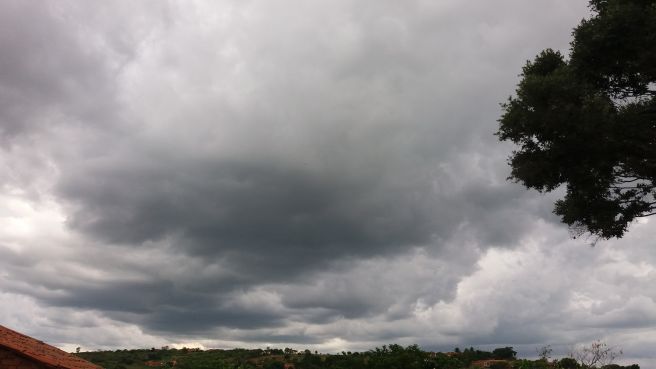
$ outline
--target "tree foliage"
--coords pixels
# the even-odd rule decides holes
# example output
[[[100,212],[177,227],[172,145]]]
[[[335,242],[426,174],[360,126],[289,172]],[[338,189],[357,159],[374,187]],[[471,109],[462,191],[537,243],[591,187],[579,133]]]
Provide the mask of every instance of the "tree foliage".
[[[541,359],[535,360],[517,359],[515,350],[511,347],[502,347],[489,351],[481,350],[471,347],[459,352],[426,352],[416,345],[403,346],[396,344],[391,344],[361,352],[344,352],[337,354],[313,353],[309,350],[301,351],[290,351],[286,358],[283,350],[274,348],[258,349],[205,350],[193,349],[146,349],[82,352],[75,354],[107,369],[150,369],[154,363],[148,362],[150,354],[157,353],[162,359],[154,364],[161,368],[198,369],[280,369],[291,366],[296,369],[461,369],[472,368],[482,363],[473,364],[480,360],[493,360],[486,363],[490,368],[509,369],[543,369],[552,368],[583,369],[574,358],[565,358],[556,363]],[[609,364],[613,360],[597,360],[595,365],[607,365],[602,369],[640,369],[637,365],[625,367]],[[604,355],[606,345],[593,346],[579,347],[577,352],[584,353],[589,349],[597,349],[597,353]],[[614,348],[610,352],[616,354]]]
[[[600,238],[622,237],[635,218],[656,215],[656,0],[590,0],[592,17],[582,21],[574,31],[568,60],[558,51],[546,49],[524,65],[516,94],[504,104],[497,134],[501,140],[508,140],[520,146],[508,159],[512,169],[510,178],[540,192],[548,192],[564,186],[565,197],[556,202],[554,212],[578,235],[588,232]]]
[[[622,355],[622,351],[609,346],[604,342],[600,341],[596,341],[587,346],[583,346],[575,350],[571,353],[571,357],[577,361],[581,368],[588,369],[588,368],[605,367],[612,365],[615,359]]]
[[[558,361],[558,363],[557,367],[561,369],[579,369],[580,367],[579,363],[573,358],[569,357],[568,358],[564,358]]]
[[[517,352],[512,348],[514,347],[504,347],[502,348],[497,348],[492,351],[492,357],[493,359],[502,360],[514,360],[516,357]]]

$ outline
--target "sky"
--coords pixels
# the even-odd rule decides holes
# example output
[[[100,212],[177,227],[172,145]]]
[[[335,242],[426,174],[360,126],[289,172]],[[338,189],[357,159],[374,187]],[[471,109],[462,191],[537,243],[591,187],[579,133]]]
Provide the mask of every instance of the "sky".
[[[540,194],[508,181],[511,146],[494,137],[502,103],[514,92],[523,64],[547,47],[568,52],[572,29],[589,13],[586,0],[474,0],[195,1],[37,2],[1,0],[0,11],[0,323],[70,351],[163,346],[217,348],[273,346],[329,352],[365,350],[388,343],[419,344],[423,349],[449,351],[457,346],[487,349],[512,345],[525,357],[536,356],[536,349],[550,344],[556,357],[598,339],[623,350],[624,361],[656,366],[656,264],[654,219],[642,219],[620,240],[601,241],[592,248],[589,238],[574,239],[551,210],[560,193]]]

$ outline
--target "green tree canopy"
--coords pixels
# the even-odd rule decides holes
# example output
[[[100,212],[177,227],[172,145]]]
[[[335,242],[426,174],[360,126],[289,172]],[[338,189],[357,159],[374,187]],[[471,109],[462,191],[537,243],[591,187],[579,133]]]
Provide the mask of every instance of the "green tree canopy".
[[[563,186],[566,191],[564,198],[556,202],[554,212],[578,235],[588,232],[602,238],[622,237],[633,220],[656,214],[656,0],[590,0],[591,18],[584,20],[574,29],[569,60],[557,51],[546,49],[524,66],[516,94],[505,103],[497,134],[501,140],[508,140],[520,146],[508,159],[512,169],[510,178],[540,192],[548,192]]]
[[[494,359],[505,360],[512,360],[516,358],[516,356],[517,352],[512,348],[514,347],[504,347],[500,348],[497,348],[492,351],[492,356]]]
[[[572,358],[567,357],[558,361],[557,366],[558,368],[563,369],[576,369],[580,368],[580,366],[576,360]]]
[[[397,344],[383,345],[382,348],[376,348],[367,352],[368,357],[369,355],[368,367],[372,369],[429,369],[426,352],[422,351],[416,344],[405,347]]]

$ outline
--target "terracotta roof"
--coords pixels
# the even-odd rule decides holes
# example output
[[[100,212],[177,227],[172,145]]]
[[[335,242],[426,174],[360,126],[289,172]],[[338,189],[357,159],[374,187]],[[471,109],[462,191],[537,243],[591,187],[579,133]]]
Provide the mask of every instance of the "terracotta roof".
[[[491,366],[491,364],[498,363],[508,363],[508,360],[489,359],[483,360],[473,361],[470,365],[475,366],[483,368],[487,368]]]
[[[38,340],[22,334],[0,325],[0,347],[3,347],[50,367],[60,369],[102,369],[101,367],[91,363],[81,358],[63,351]]]

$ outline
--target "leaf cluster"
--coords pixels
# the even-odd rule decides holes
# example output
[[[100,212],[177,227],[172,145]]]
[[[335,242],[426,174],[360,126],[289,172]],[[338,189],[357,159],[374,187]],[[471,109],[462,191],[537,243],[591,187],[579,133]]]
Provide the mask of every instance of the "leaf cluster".
[[[575,28],[569,61],[558,51],[547,48],[524,66],[515,96],[502,105],[503,114],[499,121],[498,138],[515,143],[519,148],[510,156],[511,179],[540,192],[548,192],[563,187],[566,191],[565,197],[556,203],[554,212],[579,235],[588,232],[600,238],[622,237],[634,219],[656,214],[655,184],[656,173],[656,0],[594,0],[590,2],[594,15]]]

